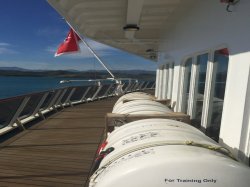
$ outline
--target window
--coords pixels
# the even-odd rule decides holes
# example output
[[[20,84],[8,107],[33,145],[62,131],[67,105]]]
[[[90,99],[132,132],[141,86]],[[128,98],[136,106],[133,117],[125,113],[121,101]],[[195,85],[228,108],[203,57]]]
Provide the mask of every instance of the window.
[[[185,62],[183,66],[182,73],[180,88],[180,93],[179,98],[180,102],[179,107],[181,108],[178,110],[184,112],[190,115],[192,124],[197,127],[204,131],[207,135],[211,137],[215,140],[218,140],[223,109],[224,97],[227,77],[227,73],[229,60],[229,53],[227,48],[223,48],[215,51],[213,55],[208,53],[203,54],[189,58]]]
[[[193,123],[195,126],[199,126],[201,123],[201,119],[203,106],[204,96],[205,87],[206,77],[207,68],[208,60],[208,53],[207,53],[205,54],[204,54],[197,56],[197,61],[198,71],[196,79],[195,94],[194,111],[194,116]]]
[[[210,108],[211,108],[210,122],[209,127],[207,130],[209,135],[213,137],[217,140],[219,136],[221,120],[223,107],[224,97],[226,84],[227,76],[228,63],[229,61],[228,50],[226,48],[215,51],[214,56],[213,63],[214,61],[214,79],[213,86],[212,91],[213,89],[212,99],[211,97],[212,101]]]
[[[183,94],[182,98],[183,102],[182,111],[186,113],[187,113],[189,99],[190,87],[191,72],[192,66],[192,58],[188,58],[185,63],[184,66],[185,70],[184,71],[184,78],[183,82],[184,80],[183,89]]]

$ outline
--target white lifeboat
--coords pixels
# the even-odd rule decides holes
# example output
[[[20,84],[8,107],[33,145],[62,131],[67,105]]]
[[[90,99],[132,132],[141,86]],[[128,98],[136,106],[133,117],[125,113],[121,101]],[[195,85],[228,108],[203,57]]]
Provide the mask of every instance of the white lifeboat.
[[[222,187],[226,186],[231,187],[237,186],[248,187],[250,182],[250,169],[231,158],[231,154],[214,141],[206,136],[198,130],[185,123],[166,119],[146,119],[129,123],[113,131],[108,138],[105,149],[112,147],[113,151],[108,154],[102,161],[99,167],[90,179],[90,187],[141,187],[150,187],[154,186],[159,187],[165,187],[167,186],[176,187],[189,186]]]
[[[173,124],[173,120],[155,118],[153,119],[147,119],[145,124],[145,120],[140,120],[128,123],[125,125],[117,127],[111,134],[110,132],[105,142],[105,148],[113,146],[113,144],[118,142],[118,141],[127,137],[131,136],[132,139],[136,139],[133,137],[138,135],[143,138],[141,139],[145,139],[149,136],[155,137],[154,135],[156,131],[167,131],[165,130],[180,131],[184,131],[192,133],[200,134],[204,134],[201,131],[191,126],[184,123],[175,120]],[[101,151],[105,150],[102,146]],[[157,132],[157,136],[160,134]]]
[[[132,92],[134,93],[129,93],[124,95],[118,99],[113,108],[114,111],[117,107],[118,107],[124,104],[125,101],[143,100],[153,100],[157,99],[153,96],[149,94],[142,92]]]
[[[127,102],[115,107],[112,112],[114,113],[125,114],[161,114],[172,113],[173,111],[171,110],[166,106],[158,102],[150,100],[135,100],[133,101]]]

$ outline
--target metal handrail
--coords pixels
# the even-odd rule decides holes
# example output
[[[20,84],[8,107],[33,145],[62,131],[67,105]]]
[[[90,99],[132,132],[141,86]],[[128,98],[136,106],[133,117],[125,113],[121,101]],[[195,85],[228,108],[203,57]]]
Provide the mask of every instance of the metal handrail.
[[[0,112],[2,111],[4,113],[0,114],[0,135],[5,133],[18,127],[24,130],[25,128],[25,124],[37,118],[45,119],[44,114],[55,111],[60,108],[82,103],[89,102],[109,97],[116,95],[116,89],[118,88],[118,84],[114,83],[109,84],[85,86],[72,86],[39,92],[27,94],[19,96],[4,99],[0,99]],[[128,92],[144,90],[149,89],[153,89],[153,85],[152,81],[146,81],[128,86],[127,87],[128,89],[123,90],[124,94]],[[70,99],[74,96],[80,99],[74,100]],[[21,116],[22,112],[25,113],[25,116]],[[76,91],[78,88],[78,94]],[[79,90],[81,94],[79,96]],[[14,106],[8,106],[12,104]],[[133,90],[132,86],[135,88]],[[30,111],[28,110],[33,109]]]

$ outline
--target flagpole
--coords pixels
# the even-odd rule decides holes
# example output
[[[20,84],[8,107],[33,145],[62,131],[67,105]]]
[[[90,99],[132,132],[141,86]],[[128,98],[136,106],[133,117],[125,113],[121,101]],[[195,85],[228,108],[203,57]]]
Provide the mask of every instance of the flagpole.
[[[81,37],[81,35],[78,35],[82,41],[89,50],[95,57],[104,68],[106,69],[113,79],[115,79],[115,77],[112,73],[106,66],[98,56],[87,43],[84,39],[85,38]]]
[[[113,74],[102,61],[98,56],[87,43],[82,36],[83,35],[81,35],[71,26],[69,22],[66,21],[67,23],[70,27],[71,28],[73,29],[76,34],[77,32],[77,34],[81,40],[84,44],[95,57],[102,66],[106,69],[113,79],[115,79],[115,76]]]

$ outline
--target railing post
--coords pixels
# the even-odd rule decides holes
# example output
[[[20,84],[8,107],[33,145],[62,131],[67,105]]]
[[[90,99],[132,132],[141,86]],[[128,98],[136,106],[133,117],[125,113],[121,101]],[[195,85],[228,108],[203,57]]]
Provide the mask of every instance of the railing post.
[[[63,109],[63,106],[61,102],[62,99],[66,92],[67,92],[68,88],[65,88],[65,90],[64,88],[62,92],[56,101],[54,105],[56,106],[60,104],[60,105]]]
[[[34,110],[31,116],[33,116],[38,113],[38,115],[44,119],[45,119],[45,118],[42,113],[39,112],[40,108],[49,94],[49,92],[46,92],[42,97],[38,104]]]
[[[93,101],[96,97],[97,95],[101,90],[103,86],[101,85],[100,85],[97,90],[94,94],[91,99]]]
[[[83,102],[83,101],[87,101],[87,98],[85,98],[91,88],[91,86],[89,86],[84,93],[80,101]]]
[[[49,108],[53,107],[53,109],[56,109],[54,105],[55,102],[62,91],[63,90],[57,90],[54,97],[53,98],[47,108],[47,109],[51,109]]]
[[[113,96],[117,94],[121,94],[125,93],[122,89],[121,87],[119,91],[118,89],[120,85],[121,84],[116,84],[113,91],[111,95]]]
[[[24,130],[26,129],[24,127],[18,119],[19,116],[27,104],[30,98],[31,97],[25,97],[22,102],[18,108],[16,112],[9,123],[9,126],[11,126],[16,122],[17,125]]]
[[[151,87],[151,88],[148,89],[154,89],[155,87],[156,82],[154,82]]]
[[[77,88],[73,88],[67,98],[65,102],[65,104],[70,103],[68,104],[72,106],[72,104],[70,100],[76,89]]]
[[[131,80],[128,85],[124,91],[124,93],[127,93],[128,92],[130,87],[131,87],[132,83]]]
[[[126,89],[125,93],[129,92],[131,87],[132,87],[134,83],[129,83],[128,87]]]
[[[108,93],[110,89],[114,86],[114,84],[110,84],[110,85],[106,91],[103,96],[106,97],[108,96]]]
[[[133,86],[131,88],[131,92],[135,91],[136,88],[138,84],[138,82],[135,82]]]
[[[138,90],[140,91],[141,90],[143,85],[144,85],[145,81],[142,81],[141,84],[140,83],[137,89]]]
[[[143,86],[142,90],[145,90],[148,86],[150,82],[151,81],[147,81],[145,85]]]

